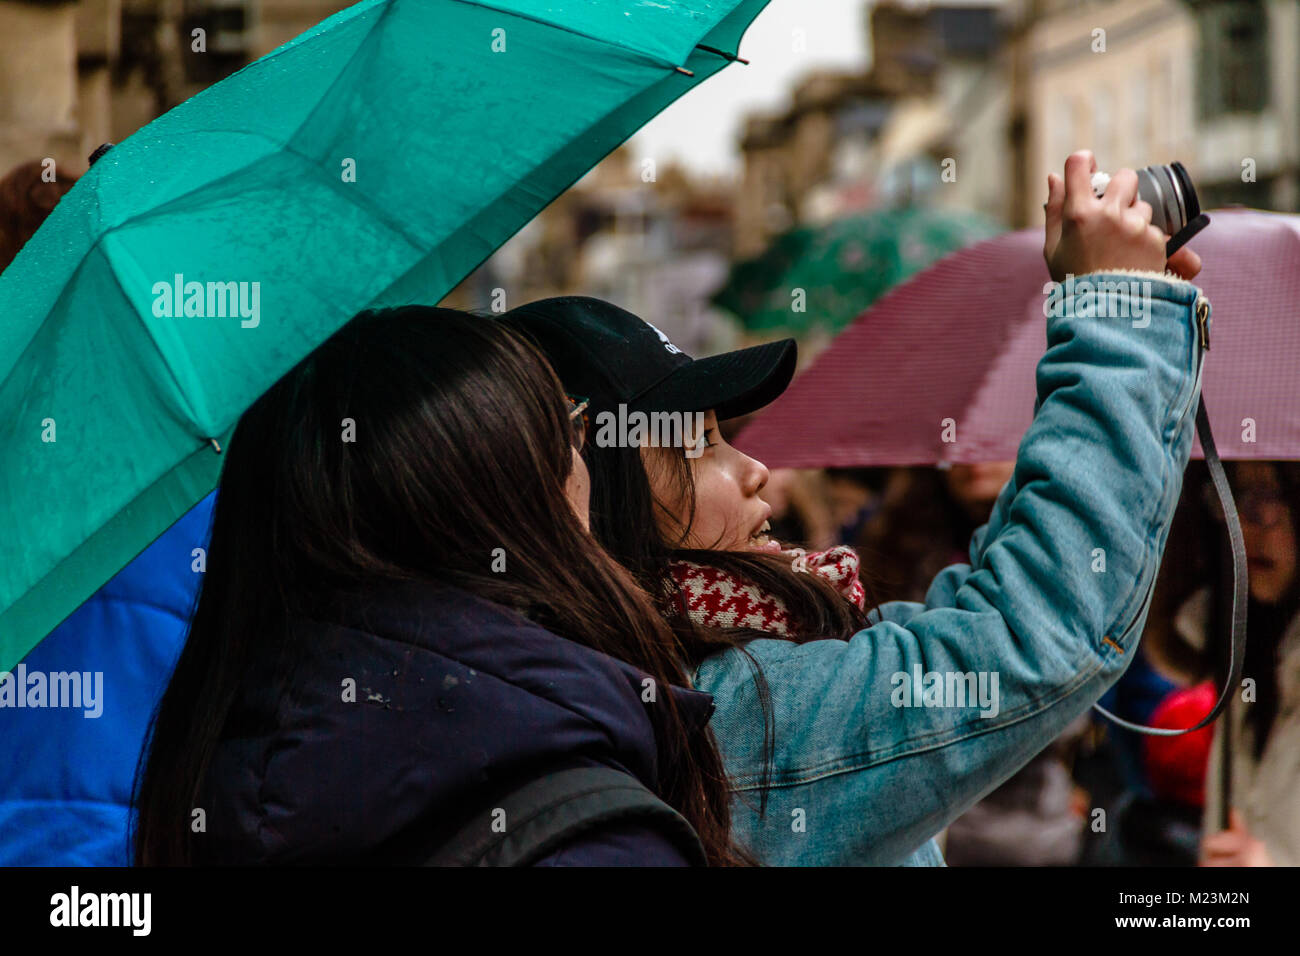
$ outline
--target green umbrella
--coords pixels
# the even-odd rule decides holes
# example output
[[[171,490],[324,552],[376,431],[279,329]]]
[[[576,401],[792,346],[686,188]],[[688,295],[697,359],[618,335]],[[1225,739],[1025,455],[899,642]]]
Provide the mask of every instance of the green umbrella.
[[[1003,231],[995,222],[973,213],[917,207],[881,211],[842,217],[822,227],[799,227],[782,234],[759,257],[737,264],[712,301],[737,315],[748,329],[805,332],[819,326],[833,332],[841,330],[891,287],[952,252]]]
[[[436,302],[536,213],[657,112],[733,59],[742,33],[768,0],[675,0],[673,4],[438,0],[369,0],[355,5],[174,109],[107,152],[71,190],[0,280],[0,669],[7,669],[217,483],[223,447],[241,413],[280,376],[363,307],[413,301]]]

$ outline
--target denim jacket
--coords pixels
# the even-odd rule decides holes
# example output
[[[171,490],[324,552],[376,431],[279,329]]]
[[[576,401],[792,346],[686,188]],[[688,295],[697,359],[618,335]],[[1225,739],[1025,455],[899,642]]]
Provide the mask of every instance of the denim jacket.
[[[1037,396],[1033,419],[1019,447],[1014,473],[970,543],[970,563],[947,566],[930,584],[924,603],[888,602],[869,618],[873,624],[846,641],[827,639],[799,645],[776,639],[759,640],[708,658],[695,670],[695,686],[715,696],[714,728],[734,788],[733,825],[738,840],[773,865],[943,864],[932,837],[1028,762],[1119,678],[1136,652],[1191,449],[1204,350],[1208,346],[1209,304],[1194,285],[1169,275],[1119,270],[1082,277],[1046,319],[1047,349],[1036,369]],[[760,666],[769,688],[774,750],[765,813],[759,811],[764,758],[764,715],[751,666]]]

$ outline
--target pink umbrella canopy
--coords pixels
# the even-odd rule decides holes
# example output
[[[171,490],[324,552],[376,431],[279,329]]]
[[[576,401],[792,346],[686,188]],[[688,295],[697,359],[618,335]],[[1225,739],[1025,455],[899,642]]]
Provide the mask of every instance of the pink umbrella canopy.
[[[1046,348],[1044,305],[1049,277],[1042,255],[1043,231],[1035,228],[1009,233],[952,254],[891,291],[857,319],[737,439],[737,447],[773,467],[927,465],[1013,460],[1032,417],[1036,395],[1035,369]],[[1221,458],[1300,459],[1300,217],[1231,208],[1210,213],[1212,224],[1192,241],[1205,266],[1196,281],[1213,306],[1212,331],[1201,387]],[[1192,455],[1203,457],[1198,437]]]

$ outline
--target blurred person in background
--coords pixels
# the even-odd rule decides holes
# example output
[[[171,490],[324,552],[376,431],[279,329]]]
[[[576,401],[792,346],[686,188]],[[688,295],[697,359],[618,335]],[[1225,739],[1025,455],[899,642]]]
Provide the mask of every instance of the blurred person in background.
[[[971,535],[987,518],[994,501],[1014,470],[1014,462],[956,464],[947,469],[920,467],[894,467],[884,486],[879,508],[860,533],[856,542],[874,586],[884,600],[922,601],[933,576],[948,565],[968,560],[967,547]]]
[[[826,468],[825,473],[832,519],[837,528],[835,544],[854,545],[868,523],[878,511],[889,474],[889,468]]]
[[[835,530],[836,524],[825,476],[818,470],[778,468],[771,470],[769,479],[759,496],[771,506],[772,512],[769,521],[771,538],[815,551],[823,551],[837,544]]]
[[[59,201],[75,184],[78,177],[44,160],[32,160],[15,166],[0,181],[0,271],[8,267],[21,249],[37,230]]]
[[[1112,759],[1122,786],[1112,801],[1098,800],[1117,824],[1085,853],[1085,862],[1132,865],[1300,865],[1300,609],[1295,515],[1300,514],[1300,463],[1241,460],[1224,463],[1241,521],[1249,578],[1245,678],[1253,682],[1253,699],[1244,688],[1235,688],[1227,711],[1211,728],[1172,738],[1144,736],[1108,725],[1104,751]],[[1202,460],[1190,465],[1140,651],[1130,671],[1100,703],[1123,718],[1155,726],[1190,727],[1210,710],[1225,676],[1215,659],[1227,649],[1210,634],[1223,634],[1231,599],[1230,561],[1221,508]],[[1229,828],[1222,829],[1224,747],[1229,749]]]
[[[1088,728],[1088,715],[1077,717],[1062,734],[1018,772],[950,825],[944,844],[945,857],[950,866],[1060,866],[1076,863],[1081,849],[1087,807],[1086,794],[1073,782],[1071,768],[1078,741]]]
[[[1199,838],[1202,798],[1188,799],[1187,779],[1204,782],[1206,753],[1198,747],[1207,743],[1210,730],[1172,738],[1146,736],[1117,726],[1094,711],[1091,729],[1075,765],[1076,779],[1088,793],[1090,812],[1104,810],[1106,826],[1086,829],[1080,862],[1085,865],[1138,866],[1195,864],[1196,847],[1188,848],[1189,816],[1196,818],[1190,830],[1193,840]],[[1204,460],[1190,461],[1154,592],[1142,641],[1129,669],[1098,703],[1120,718],[1139,724],[1172,728],[1193,726],[1211,708],[1205,707],[1194,719],[1184,719],[1200,699],[1197,687],[1213,675],[1203,653],[1189,642],[1179,612],[1185,602],[1213,576],[1213,551],[1221,535],[1206,506],[1203,493],[1210,476]]]
[[[865,540],[881,544],[867,547],[864,556],[873,585],[880,575],[889,580],[889,599],[911,600],[921,595],[936,571],[950,564],[968,560],[964,546],[973,530],[987,521],[994,501],[1014,471],[1015,462],[957,463],[946,469],[896,469],[894,495],[882,509]],[[1083,829],[1084,798],[1069,772],[1076,743],[1087,729],[1087,716],[1081,716],[1055,741],[1018,772],[950,825],[944,843],[945,858],[953,866],[1000,865],[1067,865],[1078,859]],[[894,548],[884,548],[884,542],[895,542]]]
[[[1145,775],[1150,787],[1150,799],[1136,799],[1119,819],[1120,839],[1125,855],[1124,864],[1141,866],[1195,866],[1202,831],[1207,769],[1214,732],[1214,727],[1205,727],[1192,733],[1175,736],[1142,736]],[[1186,688],[1175,688],[1152,713],[1148,724],[1158,728],[1179,729],[1193,726],[1211,712],[1219,691],[1211,681]]]
[[[1249,594],[1244,678],[1254,682],[1254,700],[1245,700],[1246,691],[1237,689],[1226,718],[1217,721],[1207,781],[1201,863],[1213,866],[1300,865],[1300,576],[1297,572],[1297,522],[1300,517],[1300,461],[1230,461],[1229,472],[1240,518],[1249,572]],[[1195,593],[1180,611],[1181,623],[1193,645],[1207,649],[1214,612],[1209,588]],[[1230,809],[1228,830],[1221,829],[1224,770],[1228,776]],[[1218,503],[1210,491],[1206,496],[1214,515],[1222,521]],[[1230,759],[1224,761],[1225,744]]]

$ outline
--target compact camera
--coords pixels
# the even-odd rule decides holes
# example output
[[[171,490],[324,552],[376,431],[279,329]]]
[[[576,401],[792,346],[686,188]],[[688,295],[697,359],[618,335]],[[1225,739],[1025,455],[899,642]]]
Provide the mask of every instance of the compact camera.
[[[1182,164],[1176,161],[1167,165],[1153,165],[1137,170],[1139,198],[1152,207],[1152,223],[1171,237],[1166,247],[1166,256],[1170,256],[1208,224],[1210,218],[1202,213],[1198,197],[1190,177]],[[1095,194],[1100,198],[1111,178],[1105,172],[1096,172],[1091,182]]]

